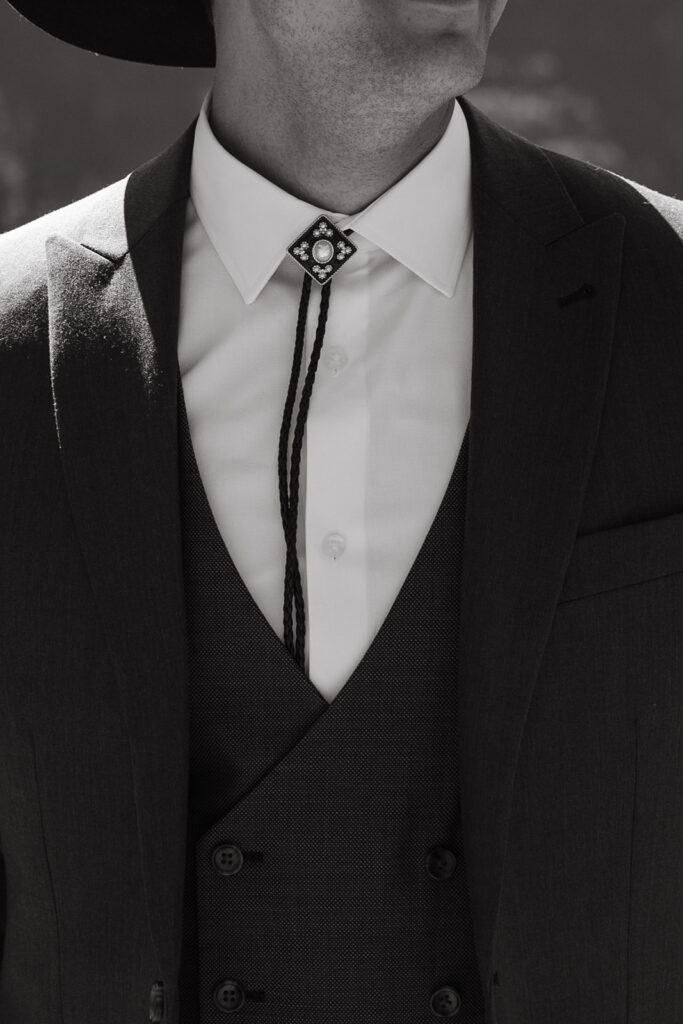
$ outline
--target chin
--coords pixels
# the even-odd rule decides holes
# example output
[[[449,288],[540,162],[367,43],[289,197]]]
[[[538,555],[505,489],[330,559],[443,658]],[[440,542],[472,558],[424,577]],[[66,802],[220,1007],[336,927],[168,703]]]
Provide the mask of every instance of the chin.
[[[476,36],[467,36],[460,34],[450,34],[441,38],[439,47],[432,47],[429,62],[432,67],[432,80],[439,91],[450,96],[459,96],[475,88],[482,79],[485,69],[487,49]]]

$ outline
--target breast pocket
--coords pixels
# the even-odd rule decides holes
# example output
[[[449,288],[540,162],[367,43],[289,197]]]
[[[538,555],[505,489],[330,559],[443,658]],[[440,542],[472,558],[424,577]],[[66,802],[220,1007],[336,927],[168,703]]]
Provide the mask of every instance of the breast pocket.
[[[576,540],[558,603],[573,601],[612,590],[683,572],[683,511],[671,515],[643,521],[579,536]]]

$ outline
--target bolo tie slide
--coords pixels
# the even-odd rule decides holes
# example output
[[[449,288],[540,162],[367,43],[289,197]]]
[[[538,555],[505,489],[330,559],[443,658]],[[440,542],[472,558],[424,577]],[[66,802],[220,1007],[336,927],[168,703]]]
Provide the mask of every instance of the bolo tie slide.
[[[352,231],[342,232],[325,216],[320,216],[288,247],[287,252],[305,272],[299,305],[292,367],[279,438],[278,466],[280,509],[286,547],[283,617],[285,646],[304,672],[305,661],[305,607],[296,546],[301,450],[310,399],[325,332],[330,300],[331,279],[349,260],[358,249],[348,238]],[[314,345],[302,390],[292,443],[290,478],[289,488],[287,478],[287,449],[304,345],[305,332],[312,280],[320,286],[321,298]],[[296,611],[296,641],[293,629],[293,606]]]

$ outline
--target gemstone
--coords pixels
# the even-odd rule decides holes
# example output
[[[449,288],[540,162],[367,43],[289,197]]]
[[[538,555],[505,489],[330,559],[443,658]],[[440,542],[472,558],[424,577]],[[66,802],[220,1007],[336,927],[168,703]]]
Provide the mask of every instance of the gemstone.
[[[287,250],[305,272],[321,286],[331,279],[331,278],[355,252],[356,248],[334,224],[321,217],[296,239]]]
[[[317,262],[325,264],[334,256],[334,249],[332,243],[326,240],[320,240],[315,242],[312,248],[312,253],[313,257]]]

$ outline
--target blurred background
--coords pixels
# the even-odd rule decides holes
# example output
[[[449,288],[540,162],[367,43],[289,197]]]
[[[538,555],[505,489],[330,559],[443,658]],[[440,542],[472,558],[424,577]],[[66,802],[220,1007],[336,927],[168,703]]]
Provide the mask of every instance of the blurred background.
[[[492,42],[486,77],[468,96],[483,112],[535,142],[610,169],[665,193],[680,196],[683,176],[683,2],[671,0],[511,0]],[[120,177],[170,143],[193,118],[210,83],[210,72],[142,66],[89,54],[55,40],[26,22],[0,0],[0,232],[87,194]]]

